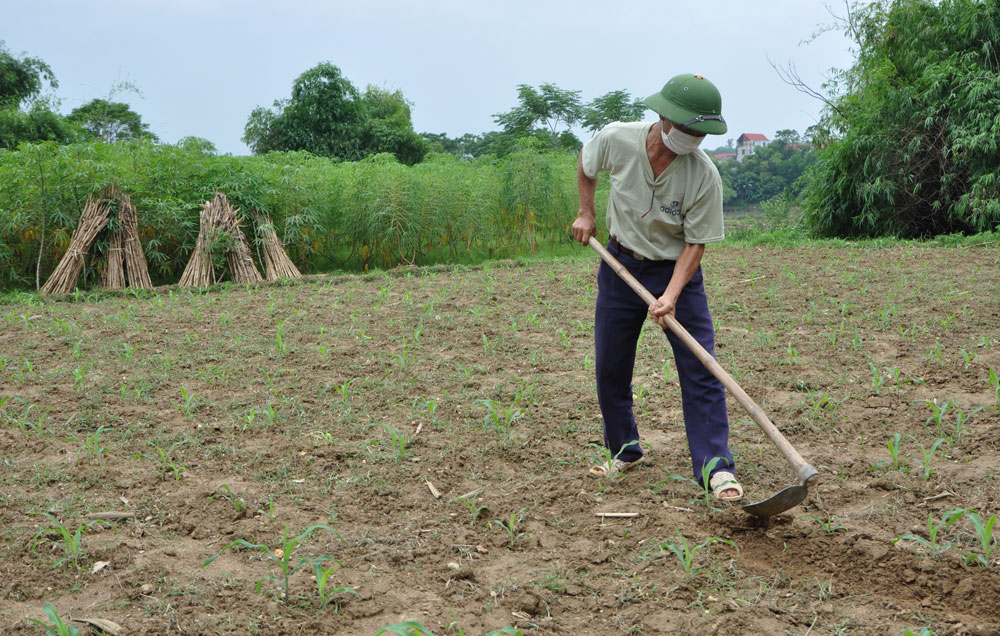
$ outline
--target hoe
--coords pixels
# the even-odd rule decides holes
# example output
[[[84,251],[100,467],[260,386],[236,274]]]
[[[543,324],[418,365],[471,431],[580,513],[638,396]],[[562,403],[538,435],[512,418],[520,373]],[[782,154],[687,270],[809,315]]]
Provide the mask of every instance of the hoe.
[[[818,475],[818,471],[806,462],[770,420],[760,407],[747,394],[742,388],[694,338],[670,315],[664,317],[670,330],[687,345],[711,373],[717,377],[772,441],[795,470],[800,484],[789,486],[766,500],[743,506],[745,511],[758,517],[767,518],[789,510],[804,501],[808,494],[808,484]],[[588,242],[600,255],[603,260],[649,305],[656,303],[657,299],[622,266],[595,238],[591,237]]]

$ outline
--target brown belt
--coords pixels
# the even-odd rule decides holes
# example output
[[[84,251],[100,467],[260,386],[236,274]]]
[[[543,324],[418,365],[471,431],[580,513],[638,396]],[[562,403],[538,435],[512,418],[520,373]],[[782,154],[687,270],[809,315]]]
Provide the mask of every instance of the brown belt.
[[[624,254],[636,260],[640,261],[647,260],[644,256],[636,253],[618,242],[616,238],[612,236],[609,240],[610,246],[618,251],[619,253]]]

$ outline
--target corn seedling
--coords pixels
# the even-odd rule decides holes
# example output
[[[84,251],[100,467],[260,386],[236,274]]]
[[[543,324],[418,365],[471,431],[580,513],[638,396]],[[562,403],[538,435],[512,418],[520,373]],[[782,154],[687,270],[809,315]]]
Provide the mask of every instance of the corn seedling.
[[[718,511],[719,509],[714,508],[711,504],[713,492],[710,485],[711,475],[713,471],[720,462],[727,461],[721,457],[714,457],[701,468],[701,482],[700,486],[703,491],[704,501],[709,512]]]
[[[902,437],[902,434],[896,433],[887,443],[887,445],[892,461],[891,467],[895,470],[905,471],[905,467],[900,457],[900,449]]]
[[[935,346],[929,351],[927,355],[934,360],[939,364],[941,364],[943,360],[943,353],[941,345],[939,341],[935,341]]]
[[[518,407],[516,401],[508,406],[502,406],[498,401],[489,399],[478,400],[482,404],[487,407],[488,411],[483,420],[485,424],[493,428],[501,437],[504,442],[509,439],[512,429],[517,420],[521,417],[523,410]]]
[[[287,325],[287,321],[276,320],[275,348],[281,356],[287,352],[287,346],[284,339],[284,332]]]
[[[613,461],[619,459],[621,454],[629,448],[633,446],[639,446],[640,442],[637,440],[624,445],[617,453],[613,454],[610,449],[605,446],[592,443],[588,444],[589,447],[595,449],[599,454],[595,459],[601,466],[608,467],[612,465]],[[604,476],[608,485],[619,475],[613,474],[606,470]]]
[[[103,445],[101,447],[100,438],[103,431],[110,430],[110,427],[101,425],[95,432],[85,436],[84,444],[82,448],[82,452],[86,452],[95,461],[99,462],[101,456],[106,449]]]
[[[947,441],[945,438],[938,438],[930,448],[929,450],[922,445],[921,446],[923,477],[925,481],[930,479],[933,472],[933,468],[931,463],[940,446]]]
[[[198,398],[194,393],[189,393],[183,385],[180,389],[182,401],[175,406],[185,415],[185,416],[189,420],[194,410],[197,406]]]
[[[228,550],[241,549],[260,550],[278,567],[278,574],[268,574],[257,581],[256,592],[260,594],[265,581],[272,581],[281,587],[281,600],[288,605],[290,598],[290,577],[303,567],[331,560],[331,557],[323,556],[312,558],[302,557],[293,563],[293,554],[297,548],[317,530],[327,530],[343,541],[338,532],[328,525],[316,524],[306,528],[301,534],[290,538],[287,525],[284,530],[281,546],[274,549],[264,544],[253,544],[241,539],[233,542],[226,546],[217,554],[206,560],[201,567],[206,567]]]
[[[493,523],[506,532],[508,541],[507,548],[514,549],[516,542],[523,538],[527,538],[530,534],[523,532],[519,532],[519,525],[525,516],[526,508],[522,508],[516,512],[511,514],[509,518],[506,522],[502,520],[493,520]]]
[[[817,522],[825,534],[833,534],[840,530],[847,530],[845,526],[839,524],[839,518],[835,515],[826,518],[816,515],[806,515],[810,518]]]
[[[220,497],[225,500],[232,506],[236,514],[237,519],[246,516],[247,506],[245,499],[236,495],[227,484],[222,484],[221,488],[224,492],[215,494],[209,497],[208,503],[211,503],[216,497]]]
[[[383,427],[390,437],[390,447],[392,450],[394,461],[398,463],[403,461],[410,452],[407,448],[408,441],[404,434],[396,428],[384,423]]]
[[[480,519],[480,518],[492,513],[490,509],[487,505],[478,505],[478,497],[482,492],[478,490],[463,497],[456,498],[456,500],[462,503],[467,510],[470,516],[470,525],[475,525]]]
[[[46,623],[40,620],[32,618],[24,618],[28,621],[43,629],[46,636],[78,636],[80,632],[78,628],[62,620],[52,603],[46,602],[42,612],[47,616],[50,623]]]
[[[75,569],[80,569],[80,559],[85,556],[82,546],[82,537],[85,530],[90,527],[101,522],[95,521],[88,524],[80,524],[74,530],[63,526],[55,517],[48,513],[42,513],[53,525],[39,531],[34,538],[35,546],[44,541],[53,541],[46,536],[54,533],[58,534],[58,539],[54,542],[59,544],[63,551],[64,558],[57,561],[55,565],[60,566],[68,562],[72,563]]]
[[[902,630],[903,636],[934,636],[934,632],[930,628],[922,627],[919,632],[914,631],[909,629]]]
[[[74,390],[79,392],[84,388],[87,372],[87,365],[85,364],[72,370],[72,374],[74,379]]]
[[[165,450],[154,442],[148,440],[147,445],[153,446],[157,450],[157,455],[152,455],[142,454],[135,456],[153,460],[159,462],[160,471],[165,476],[172,473],[175,481],[180,481],[181,473],[187,468],[174,460],[173,454],[176,449],[187,442],[187,440],[182,440],[173,443],[169,448]]]
[[[871,387],[875,392],[876,394],[880,393],[885,379],[882,376],[878,367],[869,361],[868,366],[872,374]]]
[[[977,356],[968,352],[963,348],[959,348],[959,353],[963,360],[964,369],[968,370],[973,362],[976,360]]]
[[[722,539],[717,537],[711,537],[700,544],[692,546],[687,539],[681,533],[678,528],[676,531],[681,543],[675,544],[664,542],[660,544],[660,549],[664,551],[668,551],[672,553],[676,556],[682,567],[685,574],[685,582],[688,583],[697,571],[694,567],[694,560],[698,553],[703,550],[707,550],[710,545],[714,543],[722,543],[727,544],[737,549],[737,554],[739,550],[734,541]]]
[[[956,509],[945,512],[940,521],[936,523],[933,518],[933,513],[928,513],[927,526],[927,538],[921,537],[910,534],[903,534],[892,542],[895,544],[902,540],[913,541],[923,546],[930,552],[932,556],[938,556],[948,550],[953,545],[949,543],[941,543],[939,540],[939,534],[942,530],[946,530],[965,514],[965,510],[961,509]]]
[[[993,528],[997,518],[996,514],[991,515],[984,521],[983,517],[976,511],[966,510],[965,515],[975,528],[982,552],[981,554],[974,553],[967,556],[965,560],[967,564],[974,561],[985,567],[989,567],[992,563],[993,559],[993,551],[997,546],[997,542],[993,537]]]
[[[997,405],[1000,406],[1000,379],[995,369],[991,367],[989,373],[988,383],[993,392],[997,402]]]
[[[397,636],[436,636],[429,628],[416,621],[406,621],[397,624],[384,626],[375,633],[375,636],[381,636],[385,634],[391,634]]]
[[[943,421],[945,415],[952,406],[951,402],[944,402],[938,405],[936,400],[916,400],[916,402],[922,402],[932,409],[932,415],[927,418],[925,424],[929,424],[933,422],[939,430],[943,430],[944,426]]]
[[[978,407],[966,413],[956,407],[955,412],[955,423],[953,427],[942,431],[949,443],[953,445],[959,443],[968,431],[967,424],[969,419],[985,407]]]
[[[321,562],[316,561],[312,563],[314,575],[317,586],[317,593],[320,603],[320,610],[325,609],[330,602],[336,595],[345,594],[352,594],[357,595],[357,591],[353,587],[343,586],[330,587],[329,583],[329,578],[337,567],[343,568],[343,564],[337,560],[333,560],[334,565],[325,569]],[[340,605],[338,601],[335,605],[335,611],[339,611]]]

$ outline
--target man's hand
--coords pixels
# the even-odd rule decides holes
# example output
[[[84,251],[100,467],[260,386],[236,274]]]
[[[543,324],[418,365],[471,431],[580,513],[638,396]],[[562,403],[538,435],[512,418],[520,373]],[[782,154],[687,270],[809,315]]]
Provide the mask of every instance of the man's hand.
[[[596,235],[596,221],[593,215],[580,214],[572,225],[572,232],[574,239],[581,243],[581,245],[587,245],[590,237]]]
[[[649,313],[652,319],[660,326],[664,328],[668,327],[667,322],[663,317],[668,315],[675,318],[675,313],[676,297],[667,290],[654,304],[649,305]]]

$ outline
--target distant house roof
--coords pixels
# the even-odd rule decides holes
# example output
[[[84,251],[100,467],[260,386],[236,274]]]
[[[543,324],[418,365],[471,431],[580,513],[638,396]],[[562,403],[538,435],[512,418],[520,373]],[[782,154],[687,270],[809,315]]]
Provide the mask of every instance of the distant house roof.
[[[804,151],[808,150],[812,148],[812,144],[808,143],[793,143],[788,145],[788,147],[792,148],[797,150]]]
[[[717,153],[712,155],[712,157],[720,161],[728,160],[731,159],[735,159],[737,155],[736,153]]]
[[[756,133],[744,133],[740,135],[736,143],[741,143],[744,141],[769,141],[765,135]]]

